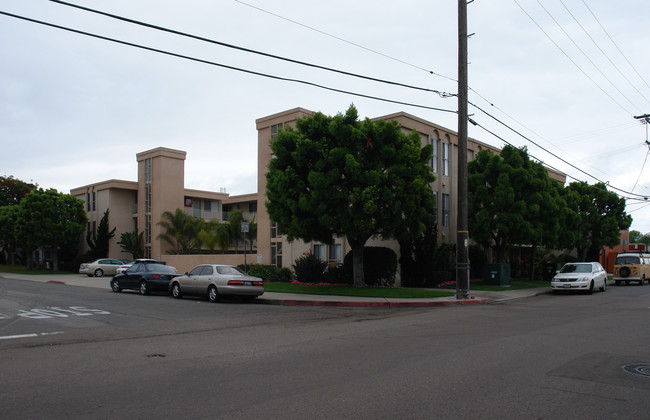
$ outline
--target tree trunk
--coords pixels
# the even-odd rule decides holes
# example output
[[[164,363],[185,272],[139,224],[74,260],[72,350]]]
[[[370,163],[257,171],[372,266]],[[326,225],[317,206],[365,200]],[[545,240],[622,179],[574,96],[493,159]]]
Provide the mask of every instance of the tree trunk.
[[[532,260],[530,271],[530,280],[533,281],[535,280],[535,271],[536,263],[537,249],[537,245],[533,245],[532,247],[532,251],[531,262]]]
[[[352,249],[353,271],[353,287],[365,287],[367,286],[364,280],[363,258],[365,241],[347,239]]]
[[[59,265],[58,250],[58,246],[54,245],[51,252],[52,258],[52,268],[55,272],[59,271]]]

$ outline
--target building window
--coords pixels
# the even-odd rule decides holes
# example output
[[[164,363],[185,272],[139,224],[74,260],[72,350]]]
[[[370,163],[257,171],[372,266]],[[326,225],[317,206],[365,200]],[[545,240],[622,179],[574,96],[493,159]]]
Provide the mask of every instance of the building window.
[[[96,223],[94,220],[92,223],[92,227],[91,236],[93,241],[96,240]]]
[[[199,218],[201,218],[201,200],[197,199],[195,201],[194,199],[193,212],[193,216]]]
[[[431,138],[431,142],[433,149],[433,154],[431,164],[433,173],[437,173],[438,171],[438,167],[439,147],[440,141],[433,137]]]
[[[90,193],[87,193],[86,196],[87,211],[89,212],[91,209],[91,204]]]
[[[145,246],[145,258],[151,258],[151,246]]]
[[[145,244],[151,244],[151,234],[152,228],[151,224],[152,206],[151,204],[152,200],[152,162],[151,158],[147,158],[149,159],[145,159],[145,179],[144,183],[145,191],[145,213],[144,240]],[[149,249],[149,255],[150,253],[150,247]],[[149,258],[151,256],[146,256]]]
[[[271,128],[271,140],[273,140],[276,136],[280,129],[281,130],[283,128],[283,124],[281,123],[270,126],[272,127]]]
[[[443,142],[442,145],[442,175],[447,176],[449,175],[449,143]]]
[[[342,262],[341,253],[341,244],[333,244],[329,246],[329,262],[336,262],[338,263]]]
[[[249,204],[249,212],[254,213],[258,212],[257,211],[257,202],[253,202]]]
[[[313,255],[320,259],[322,261],[326,261],[326,257],[325,253],[326,249],[325,250],[325,245],[321,244],[314,244],[313,247]]]
[[[434,203],[433,212],[434,218],[434,222],[437,226],[439,218],[438,217],[438,213],[439,205],[438,207],[439,199],[439,193],[438,191],[434,191]]]
[[[273,221],[271,221],[270,232],[271,238],[275,238],[279,236],[277,222]]]
[[[272,242],[271,245],[271,264],[276,266],[278,267],[282,267],[282,242]]]
[[[204,203],[203,210],[207,212],[212,212],[212,201],[210,200],[204,200]]]
[[[450,198],[449,194],[442,193],[442,225],[445,226],[449,226],[449,218],[450,202]]]

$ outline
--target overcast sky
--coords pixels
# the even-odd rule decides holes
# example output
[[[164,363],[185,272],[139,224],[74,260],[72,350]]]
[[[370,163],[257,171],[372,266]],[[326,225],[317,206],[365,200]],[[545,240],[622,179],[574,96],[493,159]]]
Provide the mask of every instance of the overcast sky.
[[[377,83],[276,60],[130,24],[45,0],[1,0],[0,11],[229,66],[410,104],[396,104],[333,91],[299,83],[282,81],[127,46],[0,15],[0,173],[61,191],[109,179],[137,180],[136,153],[160,146],[187,151],[185,182],[187,188],[219,191],[223,187],[231,194],[256,193],[257,146],[255,119],[299,106],[331,115],[345,111],[353,102],[363,118],[404,111],[457,131],[456,98]],[[650,2],[643,0],[477,0],[468,5],[470,101],[537,144],[530,142],[471,105],[472,120],[518,147],[526,146],[532,156],[568,174],[568,181],[607,182],[623,196],[629,197],[627,210],[634,218],[632,229],[650,233],[650,175],[646,127],[633,117],[650,112],[650,33]],[[76,0],[76,4],[246,48],[368,76],[448,93],[457,92],[457,3],[449,0],[349,1],[310,2],[289,0],[124,0],[102,1]],[[469,136],[501,148],[504,142],[479,126],[469,126]],[[439,111],[413,105],[437,108],[454,112]]]

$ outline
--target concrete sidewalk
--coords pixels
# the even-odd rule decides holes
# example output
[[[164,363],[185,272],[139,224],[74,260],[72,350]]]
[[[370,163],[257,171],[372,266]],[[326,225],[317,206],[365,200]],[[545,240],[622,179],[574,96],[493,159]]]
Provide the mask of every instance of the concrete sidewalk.
[[[423,299],[419,298],[406,299],[402,298],[379,298],[357,297],[325,295],[314,295],[266,292],[255,301],[259,303],[292,306],[325,306],[370,307],[388,307],[392,308],[407,307],[426,307],[492,303],[534,296],[549,293],[551,289],[543,288],[534,288],[532,289],[506,290],[497,292],[481,291],[470,292],[471,298],[466,300],[458,300],[454,297],[428,298]],[[0,273],[0,278],[58,284],[72,286],[89,287],[110,290],[110,281],[112,277],[108,276],[99,278],[78,274],[28,275],[24,274]]]

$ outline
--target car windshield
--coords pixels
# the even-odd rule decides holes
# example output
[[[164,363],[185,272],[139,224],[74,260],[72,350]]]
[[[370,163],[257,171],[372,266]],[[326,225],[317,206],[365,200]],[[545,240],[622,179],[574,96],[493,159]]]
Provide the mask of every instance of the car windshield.
[[[565,264],[562,268],[560,272],[563,273],[589,273],[593,270],[591,264]]]
[[[640,257],[636,256],[618,256],[616,260],[616,265],[632,265],[639,264],[640,262]]]
[[[246,274],[245,273],[239,269],[233,266],[217,266],[216,268],[218,273],[224,275],[237,275],[241,276]]]
[[[151,264],[145,264],[146,266],[146,271],[150,272],[167,273],[173,274],[176,273],[175,269],[172,267],[163,264],[153,263]]]

